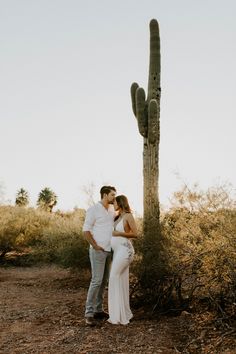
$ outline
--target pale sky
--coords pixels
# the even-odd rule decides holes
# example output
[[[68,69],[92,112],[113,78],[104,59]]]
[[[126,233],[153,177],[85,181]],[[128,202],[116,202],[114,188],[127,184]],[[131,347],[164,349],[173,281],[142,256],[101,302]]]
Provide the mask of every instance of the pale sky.
[[[58,209],[71,210],[75,207],[87,207],[87,199],[82,186],[95,185],[95,199],[99,200],[99,189],[104,184],[116,185],[118,194],[126,194],[133,209],[142,214],[142,138],[138,132],[136,121],[131,109],[130,86],[135,81],[147,90],[149,55],[149,23],[152,18],[157,19],[160,27],[162,71],[160,168],[159,188],[161,204],[166,205],[173,192],[178,190],[184,181],[190,186],[197,181],[204,189],[221,182],[231,182],[235,188],[236,174],[235,162],[236,140],[236,104],[235,100],[236,84],[236,0],[147,0],[143,1],[131,0],[116,1],[108,0],[0,0],[0,118],[1,122],[0,139],[0,183],[4,191],[5,199],[14,204],[16,191],[23,187],[29,192],[31,203],[34,207],[39,193],[45,187],[51,188],[58,196]]]

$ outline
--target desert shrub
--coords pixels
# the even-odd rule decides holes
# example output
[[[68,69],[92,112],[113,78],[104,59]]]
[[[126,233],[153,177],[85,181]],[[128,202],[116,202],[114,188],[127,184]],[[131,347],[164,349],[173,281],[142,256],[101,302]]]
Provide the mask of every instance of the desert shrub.
[[[234,304],[236,299],[235,295],[236,287],[236,242],[235,238],[236,224],[236,215],[235,200],[228,185],[211,188],[204,192],[199,190],[197,186],[191,191],[185,186],[182,191],[175,193],[172,208],[162,216],[162,232],[169,245],[168,253],[169,253],[168,261],[171,272],[179,279],[178,292],[180,302],[184,302],[191,303],[194,298],[207,300],[209,304],[219,311],[223,312],[230,308],[228,315],[231,316],[235,310]]]
[[[54,213],[45,212],[38,209],[30,208],[24,208],[17,206],[0,206],[0,257],[3,258],[9,251],[24,251],[27,247],[31,262],[54,262],[66,267],[78,267],[83,268],[88,266],[88,245],[82,235],[82,226],[84,218],[84,211],[80,209],[65,213],[60,212]]]
[[[211,307],[223,313],[225,317],[231,317],[235,314],[236,286],[236,240],[235,236],[236,228],[236,207],[235,200],[229,185],[210,188],[206,191],[201,191],[197,185],[191,190],[186,186],[181,190],[175,193],[172,200],[172,206],[161,214],[161,236],[157,242],[153,242],[149,247],[157,247],[156,257],[149,259],[149,272],[142,272],[146,265],[143,258],[147,246],[142,236],[135,242],[136,258],[132,268],[135,279],[133,290],[134,299],[139,304],[147,304],[153,311],[178,313],[187,308],[194,307],[201,302],[205,302]],[[148,275],[149,279],[143,279],[143,273]]]
[[[59,213],[55,214],[52,221],[43,231],[41,241],[36,250],[35,254],[37,258],[45,262],[51,262],[56,263],[64,267],[78,268],[83,269],[89,267],[88,248],[88,244],[82,234],[82,228],[84,217],[84,213],[79,210],[72,213],[65,213],[67,214]]]
[[[0,206],[0,257],[4,257],[6,253],[10,251],[15,247],[16,243],[16,239],[19,233],[19,227],[16,227],[14,217],[14,208],[6,206]]]
[[[40,213],[32,208],[24,208],[16,206],[0,206],[0,253],[3,258],[6,253],[13,250],[19,250],[25,247],[31,246],[36,243],[41,238],[44,227],[48,225],[50,221],[50,216],[45,213]]]

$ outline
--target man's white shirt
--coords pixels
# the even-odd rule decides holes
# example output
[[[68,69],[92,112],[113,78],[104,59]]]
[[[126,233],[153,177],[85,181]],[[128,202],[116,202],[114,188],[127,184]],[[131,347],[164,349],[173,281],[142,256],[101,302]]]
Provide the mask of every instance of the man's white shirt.
[[[109,205],[108,210],[103,206],[101,202],[99,202],[88,209],[86,213],[85,221],[83,227],[83,231],[90,231],[94,239],[98,245],[102,247],[106,251],[111,251],[111,240],[113,228],[115,213],[113,205]]]

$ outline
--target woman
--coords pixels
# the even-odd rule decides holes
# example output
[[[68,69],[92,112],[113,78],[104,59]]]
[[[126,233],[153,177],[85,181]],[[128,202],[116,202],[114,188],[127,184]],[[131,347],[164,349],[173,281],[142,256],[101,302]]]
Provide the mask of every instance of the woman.
[[[129,264],[132,262],[134,254],[134,249],[130,239],[137,237],[137,227],[126,196],[122,195],[116,197],[114,204],[114,208],[118,213],[115,219],[114,228],[111,244],[113,252],[113,259],[109,279],[108,296],[109,322],[113,324],[121,324],[126,325],[133,316],[130,309],[129,298]]]

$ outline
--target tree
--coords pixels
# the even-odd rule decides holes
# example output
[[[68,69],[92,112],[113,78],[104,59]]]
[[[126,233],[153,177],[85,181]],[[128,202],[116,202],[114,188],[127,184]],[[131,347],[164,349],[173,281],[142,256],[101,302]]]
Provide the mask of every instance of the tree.
[[[159,153],[160,131],[160,96],[161,92],[160,83],[160,46],[159,27],[158,23],[154,18],[150,22],[150,56],[149,69],[148,90],[147,99],[145,96],[145,91],[136,82],[131,85],[131,92],[132,106],[134,114],[137,119],[138,127],[140,133],[143,137],[143,198],[144,202],[143,231],[146,246],[144,255],[149,261],[150,253],[154,253],[157,254],[158,250],[156,250],[153,243],[160,239],[160,222],[159,218],[160,214],[158,190],[159,166]]]
[[[47,187],[45,187],[39,194],[37,202],[38,207],[46,211],[52,212],[53,207],[57,204],[57,197],[55,193]]]
[[[16,196],[15,204],[18,206],[23,206],[23,207],[28,205],[29,203],[29,197],[28,192],[24,189],[22,188],[18,190]]]
[[[92,182],[91,182],[87,185],[82,187],[84,188],[82,189],[84,193],[87,197],[87,203],[88,207],[89,207],[95,204],[94,193],[95,195],[95,184]]]

